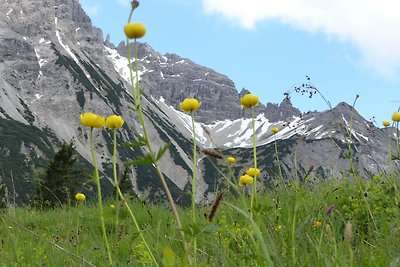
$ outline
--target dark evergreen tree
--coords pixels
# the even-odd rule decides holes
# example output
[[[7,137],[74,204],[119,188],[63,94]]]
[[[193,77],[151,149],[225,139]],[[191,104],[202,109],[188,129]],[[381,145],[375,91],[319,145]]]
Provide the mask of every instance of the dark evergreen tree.
[[[5,184],[3,183],[1,183],[0,186],[0,210],[7,208],[7,188]]]
[[[78,157],[73,142],[67,143],[64,141],[60,149],[49,162],[45,172],[45,175],[43,179],[39,179],[37,186],[36,193],[34,197],[34,204],[38,204],[42,207],[54,207],[68,203],[82,187],[82,185],[85,181],[82,171],[76,166]]]

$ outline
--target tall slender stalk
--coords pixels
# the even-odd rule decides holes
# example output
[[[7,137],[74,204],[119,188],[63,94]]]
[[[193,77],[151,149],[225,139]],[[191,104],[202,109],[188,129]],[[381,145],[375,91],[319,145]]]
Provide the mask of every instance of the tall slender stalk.
[[[154,155],[152,147],[150,143],[142,110],[141,105],[141,91],[139,85],[139,66],[137,52],[137,39],[134,40],[134,51],[135,65],[136,83],[134,82],[132,65],[130,43],[127,37],[127,51],[128,63],[130,74],[132,90],[132,95],[134,99],[134,106],[137,113],[138,118],[143,131],[143,136],[145,141],[145,145],[147,148],[150,155]],[[185,235],[182,228],[182,225],[179,214],[168,186],[160,168],[157,161],[154,161],[153,165],[159,177],[164,190],[176,221],[177,227],[181,235],[183,245],[186,251],[188,251],[190,247],[186,241]],[[130,22],[135,7],[132,7],[128,20]],[[191,264],[191,258],[189,255],[189,264]]]
[[[254,166],[255,171],[257,168],[257,162],[256,137],[255,125],[254,112],[254,108],[251,108],[252,121],[253,139],[253,150]],[[254,175],[254,179],[252,187],[251,202],[251,217],[253,213],[253,206],[256,205],[257,205],[257,175]]]
[[[113,169],[114,181],[118,196],[122,200],[125,205],[126,209],[127,208],[131,218],[141,239],[150,255],[151,259],[152,258],[153,262],[156,266],[160,266],[159,265],[152,252],[146,240],[143,235],[136,218],[128,203],[125,198],[120,189],[118,180],[117,175],[116,165],[117,161],[116,156],[117,152],[116,147],[117,142],[116,139],[116,129],[114,129],[113,134],[113,138],[114,142],[113,147]]]
[[[191,112],[192,123],[193,135],[193,165],[192,186],[192,218],[193,224],[196,224],[196,204],[195,206],[197,183],[197,157],[196,144],[197,146],[196,139],[196,135],[195,122],[193,112]],[[193,248],[194,260],[196,260],[197,241],[196,237],[194,237],[193,244]]]
[[[98,169],[98,165],[95,154],[93,140],[93,127],[91,127],[90,130],[90,143],[91,153],[95,170],[94,177],[97,187],[98,198],[99,210],[100,219],[102,231],[103,238],[106,246],[106,250],[107,252],[109,265],[111,266],[113,265],[111,253],[109,244],[106,232],[104,218],[102,201],[101,188],[99,174]]]

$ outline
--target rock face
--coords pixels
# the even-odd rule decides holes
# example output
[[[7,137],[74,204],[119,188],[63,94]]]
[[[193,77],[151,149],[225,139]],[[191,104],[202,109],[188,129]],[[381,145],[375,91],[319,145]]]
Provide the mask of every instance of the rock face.
[[[118,151],[119,172],[124,173],[124,162],[147,153],[143,149],[126,147],[121,145],[135,138],[133,132],[142,132],[135,114],[128,109],[132,102],[126,45],[122,42],[117,46],[111,44],[108,36],[104,42],[101,30],[93,26],[77,0],[2,0],[0,6],[0,181],[10,188],[15,185],[20,201],[26,201],[34,186],[33,181],[62,141],[73,140],[89,175],[92,169],[88,140],[88,130],[79,124],[79,115],[83,112],[90,111],[107,116],[115,113],[123,116],[126,124],[118,133],[119,146]],[[237,175],[252,164],[252,127],[250,111],[241,109],[240,96],[250,92],[244,89],[239,93],[230,79],[224,75],[173,54],[162,55],[145,43],[138,43],[138,52],[140,85],[144,92],[143,107],[149,135],[155,151],[168,142],[172,145],[159,163],[176,198],[189,189],[193,166],[192,159],[192,129],[190,116],[179,111],[179,103],[186,97],[197,97],[202,103],[201,109],[195,113],[197,140],[200,148],[218,147],[226,154],[236,155],[239,163],[235,170]],[[287,179],[303,176],[312,164],[314,168],[312,175],[318,178],[328,178],[340,176],[354,165],[364,177],[389,168],[387,136],[392,136],[390,128],[383,130],[375,127],[344,102],[325,112],[311,112],[303,114],[293,106],[288,95],[278,104],[259,105],[255,110],[255,124],[259,163],[263,170],[263,176],[267,185],[277,172],[275,157],[275,141],[278,147],[283,174]],[[135,194],[145,197],[157,197],[163,194],[154,167],[140,165],[126,169]],[[112,192],[112,175],[111,162],[112,156],[111,133],[104,129],[95,131],[95,148],[102,173],[105,194]],[[199,201],[212,192],[218,179],[215,171],[203,157],[198,163],[200,170],[197,197]],[[275,136],[270,130],[277,126],[280,130]]]

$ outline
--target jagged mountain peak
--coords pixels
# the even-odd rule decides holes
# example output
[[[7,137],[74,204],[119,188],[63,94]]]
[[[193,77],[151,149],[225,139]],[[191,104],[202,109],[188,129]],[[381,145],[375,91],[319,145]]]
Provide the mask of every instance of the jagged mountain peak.
[[[294,107],[293,106],[289,97],[285,95],[285,97],[279,105],[278,104],[268,103],[265,109],[265,115],[271,122],[284,121],[293,117],[298,117],[302,116],[300,110]]]

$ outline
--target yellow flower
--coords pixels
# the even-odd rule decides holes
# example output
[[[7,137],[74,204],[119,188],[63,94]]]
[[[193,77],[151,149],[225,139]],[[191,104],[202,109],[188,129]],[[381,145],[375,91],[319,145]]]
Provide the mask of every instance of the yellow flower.
[[[110,206],[113,210],[115,207],[115,205],[111,204]]]
[[[316,221],[313,223],[313,227],[318,228],[320,228],[322,226],[322,222],[321,222],[317,220],[318,221]]]
[[[75,195],[75,199],[78,201],[85,201],[86,197],[83,193],[78,193]]]
[[[283,226],[281,225],[279,225],[275,227],[275,231],[277,232],[281,232],[283,228]]]
[[[230,156],[231,157],[227,157],[227,159],[226,159],[229,164],[235,163],[236,161],[236,159],[235,158]]]
[[[279,132],[279,129],[276,127],[272,128],[271,131],[275,134]]]
[[[241,105],[242,103],[243,108],[252,108],[258,105],[259,103],[259,99],[256,95],[250,94],[246,94],[240,99]]]
[[[396,122],[400,122],[400,112],[394,112],[392,115],[392,121]]]
[[[246,170],[246,174],[252,177],[258,177],[260,174],[260,170],[257,168],[248,168],[250,169]]]
[[[121,116],[116,115],[112,115],[108,117],[107,116],[105,123],[107,128],[113,128],[113,129],[117,128],[121,128],[123,126],[124,122],[124,121]]]
[[[199,109],[201,105],[201,102],[194,98],[185,98],[183,102],[180,103],[180,105],[181,109],[185,112],[193,112]]]
[[[390,126],[390,121],[386,120],[385,120],[382,122],[383,126],[387,127]]]
[[[80,115],[80,120],[82,125],[88,127],[96,128],[100,128],[104,125],[105,119],[105,118],[96,114],[89,112],[87,112]]]
[[[242,176],[241,176],[239,180],[239,185],[242,186],[247,185],[253,183],[254,179],[254,178],[246,174]]]
[[[138,39],[142,37],[146,34],[146,28],[144,24],[140,22],[129,22],[128,24],[124,25],[124,32],[126,36],[130,39]]]

